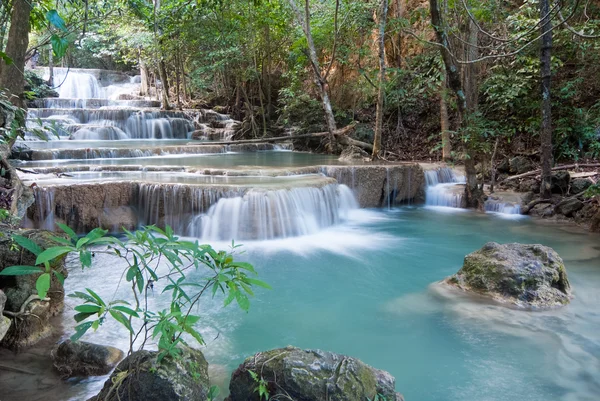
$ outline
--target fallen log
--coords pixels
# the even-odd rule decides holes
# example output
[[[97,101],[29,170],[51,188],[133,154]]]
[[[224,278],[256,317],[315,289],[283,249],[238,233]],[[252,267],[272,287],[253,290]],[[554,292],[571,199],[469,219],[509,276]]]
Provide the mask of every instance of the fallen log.
[[[566,170],[572,168],[600,168],[600,162],[595,164],[573,164],[555,167],[550,170],[555,171]],[[541,173],[540,169],[539,169],[525,173],[505,178],[503,181],[505,181],[536,175]]]
[[[329,135],[329,132],[320,132],[316,133],[311,133],[267,138],[263,138],[239,140],[221,141],[204,143],[188,142],[188,145],[200,146],[219,145],[249,144],[262,143],[282,142],[299,139],[323,137]],[[347,135],[355,128],[356,124],[353,123],[334,132],[334,135],[339,143],[346,146],[353,145],[372,152],[373,145],[347,137]]]

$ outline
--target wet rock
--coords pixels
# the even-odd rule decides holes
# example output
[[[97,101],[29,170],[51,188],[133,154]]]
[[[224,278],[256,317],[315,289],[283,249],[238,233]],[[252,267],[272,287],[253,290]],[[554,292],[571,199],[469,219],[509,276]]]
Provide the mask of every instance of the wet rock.
[[[361,161],[366,158],[369,158],[369,154],[362,149],[353,145],[345,147],[338,160],[343,161],[350,161],[348,162],[360,160]]]
[[[517,243],[503,244],[489,242],[479,250],[465,256],[463,267],[454,275],[444,280],[446,283],[466,291],[477,293],[503,303],[511,304],[519,307],[535,309],[544,309],[562,306],[570,302],[571,294],[570,287],[563,261],[553,249],[539,244],[521,244]]]
[[[2,290],[0,290],[0,342],[4,337],[9,329],[11,324],[11,320],[7,317],[3,316],[4,307],[6,302],[7,298],[6,296]]]
[[[520,182],[518,190],[520,192],[528,192],[539,193],[540,191],[540,184],[538,180],[532,179],[525,179]]]
[[[0,343],[0,346],[13,349],[20,349],[34,344],[51,334],[52,330],[50,318],[62,311],[64,304],[64,287],[52,274],[48,296],[44,301],[37,298],[36,281],[39,275],[33,275],[11,276],[0,276],[0,288],[3,288],[7,298],[5,308],[12,315],[17,314],[18,324],[13,324]],[[11,236],[14,232],[30,239],[43,249],[60,244],[51,238],[57,234],[42,230],[3,230],[0,234],[0,271],[12,265],[35,265],[36,256],[28,251],[17,246],[16,248]],[[68,273],[64,265],[64,257],[52,262],[51,268],[60,272],[66,277]]]
[[[504,158],[498,165],[497,168],[497,172],[506,174],[510,172],[510,163],[508,158]]]
[[[54,366],[63,378],[67,378],[77,376],[82,377],[104,375],[110,372],[124,356],[123,351],[113,347],[95,344],[82,341],[74,342],[70,340],[65,340],[57,345],[51,352]]]
[[[527,158],[523,156],[517,156],[509,160],[509,169],[510,173],[516,174],[520,174],[525,173],[533,169],[533,165],[531,161]]]
[[[137,212],[134,208],[127,206],[118,206],[120,207],[108,208],[104,210],[100,218],[100,226],[112,232],[119,232],[123,229],[130,230],[135,230],[138,226],[138,217]]]
[[[587,179],[574,179],[571,183],[570,194],[574,195],[578,194],[584,191],[592,185],[591,181]]]
[[[187,347],[181,347],[182,353],[180,359],[164,358],[159,364],[157,360],[158,352],[142,351],[137,351],[120,362],[97,396],[91,398],[87,401],[206,401],[209,389],[208,364],[200,351]]]
[[[356,196],[360,207],[379,207],[411,200],[424,198],[424,187],[425,177],[422,168],[417,164],[408,164],[404,165],[384,166],[365,165],[361,166],[324,166],[321,171],[326,175],[334,178],[341,184],[346,185],[352,189]]]
[[[600,232],[600,211],[599,211],[592,217],[590,227],[590,231],[595,232]]]
[[[553,173],[551,177],[551,192],[563,195],[567,194],[569,186],[570,180],[570,175],[568,171],[558,171]]]
[[[403,400],[402,396],[395,392],[395,378],[387,372],[370,367],[358,359],[330,352],[318,350],[304,350],[294,347],[288,347],[258,353],[246,359],[233,373],[231,379],[229,401],[260,401],[261,399],[256,389],[258,384],[250,372],[256,374],[259,379],[266,380],[270,399],[288,399],[308,401],[326,400],[331,401],[363,401],[374,398],[377,394],[384,396],[387,401],[398,401]]]
[[[572,217],[574,214],[576,212],[583,208],[584,204],[577,199],[565,199],[556,205],[555,210],[556,213],[561,214],[568,217]]]

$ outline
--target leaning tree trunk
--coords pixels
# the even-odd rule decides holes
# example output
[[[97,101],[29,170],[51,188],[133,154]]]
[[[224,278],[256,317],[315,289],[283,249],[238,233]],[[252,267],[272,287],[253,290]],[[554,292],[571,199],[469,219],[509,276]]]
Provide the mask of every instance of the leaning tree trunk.
[[[377,158],[381,148],[383,124],[383,118],[385,98],[385,72],[386,68],[385,51],[385,37],[386,21],[388,9],[388,0],[381,0],[378,42],[379,48],[379,68],[378,97],[376,109],[376,121],[372,157],[373,159]]]
[[[445,67],[448,81],[448,87],[455,93],[458,115],[458,128],[470,122],[467,119],[468,108],[460,71],[457,64],[449,51],[450,45],[446,28],[445,22],[441,13],[439,4],[437,0],[430,0],[430,5],[431,21],[436,34],[436,38],[441,47],[441,52]],[[477,183],[475,167],[475,161],[467,143],[464,147],[465,168],[467,177],[464,202],[464,207],[474,207],[480,209],[483,207],[483,194]]]
[[[315,82],[319,91],[325,115],[325,118],[329,134],[330,150],[334,151],[336,147],[336,142],[334,134],[337,130],[335,119],[329,97],[327,80],[323,77],[318,59],[315,45],[313,39],[310,26],[310,19],[309,0],[305,0],[305,10],[304,15],[297,6],[294,0],[289,0],[289,3],[298,21],[302,26],[309,48],[309,57],[313,71],[315,75]]]
[[[552,153],[552,132],[551,101],[551,52],[553,39],[552,28],[552,22],[550,16],[550,5],[548,0],[540,0],[540,17],[542,21],[541,27],[542,35],[542,43],[540,57],[541,68],[542,90],[541,123],[541,175],[542,181],[540,189],[541,198],[548,199],[551,197],[551,175]]]
[[[21,95],[24,89],[25,82],[23,72],[25,64],[25,56],[29,42],[30,18],[32,7],[32,1],[24,0],[14,0],[11,17],[11,21],[5,53],[12,59],[12,65],[6,65],[4,61],[0,60],[2,67],[0,71],[0,89],[6,90],[10,96],[11,102],[19,107],[23,106]]]

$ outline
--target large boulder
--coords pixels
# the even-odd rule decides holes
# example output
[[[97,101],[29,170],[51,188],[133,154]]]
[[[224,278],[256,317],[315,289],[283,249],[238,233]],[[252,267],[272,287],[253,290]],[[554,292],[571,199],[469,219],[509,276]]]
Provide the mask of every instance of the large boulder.
[[[536,244],[531,245],[518,243],[500,244],[491,241],[478,250],[465,257],[463,267],[454,275],[446,279],[446,283],[466,291],[473,292],[489,297],[500,302],[530,309],[544,309],[562,306],[570,302],[571,295],[570,286],[562,259],[552,248]]]
[[[572,217],[576,212],[583,208],[584,204],[580,200],[573,198],[569,198],[571,199],[566,199],[557,204],[555,208],[555,212],[563,215],[568,217]]]
[[[4,291],[7,297],[4,314],[9,315],[18,320],[18,324],[13,324],[0,343],[0,346],[13,349],[19,349],[33,345],[53,332],[50,318],[61,312],[64,306],[64,289],[62,284],[55,276],[51,275],[50,289],[45,299],[37,298],[36,282],[39,274],[17,276],[0,276],[0,286]],[[36,256],[30,252],[20,247],[12,240],[11,235],[18,234],[28,238],[43,249],[61,244],[52,238],[60,234],[42,230],[1,230],[0,235],[0,271],[12,265],[35,265]],[[55,260],[50,264],[52,269],[60,272],[66,278],[68,273],[64,265],[64,255]]]
[[[387,372],[370,367],[358,359],[330,352],[318,350],[304,350],[294,347],[288,347],[258,353],[246,359],[233,373],[231,379],[229,401],[261,401],[257,388],[261,379],[265,382],[270,399],[292,399],[298,401],[364,401],[375,398],[377,394],[384,396],[387,401],[398,401],[403,400],[402,396],[395,392],[395,379]]]
[[[571,184],[570,193],[574,195],[578,194],[584,191],[592,185],[591,181],[587,179],[583,179],[579,178],[581,179],[575,179],[571,181]]]
[[[533,163],[527,158],[523,156],[517,156],[509,160],[509,171],[514,174],[520,174],[528,172],[533,169]]]
[[[163,358],[159,363],[157,360],[158,352],[152,352],[144,350],[135,352],[126,358],[119,364],[106,382],[98,395],[89,399],[88,401],[204,401],[208,399],[209,389],[208,364],[200,351],[184,346],[179,358],[175,359],[168,357]]]
[[[123,351],[110,346],[106,346],[80,341],[74,342],[70,340],[66,340],[61,342],[52,350],[51,355],[53,360],[53,364],[63,378],[67,378],[75,376],[83,377],[103,375],[107,374],[123,359],[124,355]]]

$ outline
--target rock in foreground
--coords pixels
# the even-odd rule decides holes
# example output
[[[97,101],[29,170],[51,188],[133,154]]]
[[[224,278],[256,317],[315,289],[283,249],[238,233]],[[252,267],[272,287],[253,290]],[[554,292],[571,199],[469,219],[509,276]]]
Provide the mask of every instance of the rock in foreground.
[[[66,378],[76,376],[82,377],[104,375],[110,372],[124,356],[123,351],[113,347],[95,344],[82,341],[74,342],[70,340],[66,340],[56,346],[52,353],[54,367],[58,370],[62,377]]]
[[[384,396],[387,401],[398,401],[403,400],[402,396],[395,392],[395,379],[387,372],[375,369],[354,358],[319,350],[304,350],[290,346],[259,353],[246,359],[231,376],[229,401],[261,401],[257,387],[261,378],[265,381],[269,394],[269,399],[291,399],[299,401],[364,401],[375,398],[377,394]]]
[[[158,352],[138,351],[133,353],[122,361],[111,375],[98,395],[87,401],[206,401],[209,390],[208,364],[200,351],[187,347],[182,347],[182,353],[176,361],[166,356],[159,364],[157,360]]]
[[[563,261],[552,248],[536,244],[529,245],[516,243],[504,244],[489,242],[479,250],[465,256],[463,267],[454,275],[446,279],[446,283],[466,291],[471,291],[494,299],[503,303],[509,303],[523,308],[544,309],[562,306],[570,302],[570,287]]]

